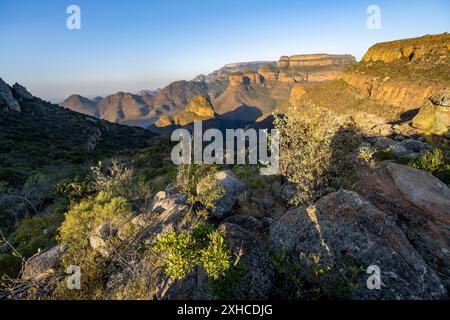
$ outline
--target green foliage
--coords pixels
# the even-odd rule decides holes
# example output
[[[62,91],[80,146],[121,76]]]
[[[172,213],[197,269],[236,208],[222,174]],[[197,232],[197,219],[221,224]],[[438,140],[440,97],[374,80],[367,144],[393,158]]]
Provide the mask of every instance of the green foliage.
[[[235,293],[239,288],[242,282],[245,275],[246,268],[245,264],[240,261],[236,266],[231,267],[225,271],[224,275],[212,281],[211,282],[211,287],[212,293],[220,299],[229,300],[233,298]]]
[[[286,254],[285,250],[282,248],[269,256],[269,260],[275,271],[275,283],[273,295],[279,299],[300,300],[333,299],[348,299],[352,290],[358,287],[358,278],[364,273],[365,265],[362,261],[350,256],[341,256],[342,265],[338,265],[334,263],[327,263],[320,261],[320,257],[312,255],[312,258],[308,259],[307,263],[301,264],[299,260]]]
[[[442,181],[448,185],[450,184],[450,157],[446,156],[442,150],[437,148],[433,150],[425,152],[417,159],[411,162],[410,165],[414,168],[428,172],[432,174]]]
[[[78,201],[88,194],[93,192],[93,188],[89,180],[86,178],[83,179],[78,176],[77,175],[74,179],[70,180],[65,180],[58,183],[55,187],[54,192],[58,195],[66,197],[70,201]]]
[[[211,208],[215,205],[215,201],[223,195],[224,191],[223,186],[215,181],[214,175],[217,171],[217,166],[213,165],[198,165],[192,164],[190,165],[183,165],[179,167],[176,184],[180,191],[189,195],[189,201],[193,203],[198,202],[202,204],[206,208]],[[201,181],[202,190],[207,190],[207,192],[201,192],[201,194],[197,194],[197,187]]]
[[[183,279],[198,266],[203,267],[209,277],[216,279],[223,275],[230,266],[231,257],[229,251],[226,247],[223,236],[217,231],[213,231],[212,227],[204,224],[200,224],[190,232],[185,230],[178,233],[171,232],[159,237],[153,250],[163,258],[167,275],[174,279]]]
[[[15,244],[16,249],[26,258],[30,257],[36,253],[40,249],[46,249],[52,246],[56,243],[56,236],[58,227],[62,223],[64,216],[58,212],[53,214],[45,215],[39,215],[27,217],[22,220],[15,231],[11,236],[12,243]]]
[[[71,251],[83,250],[89,247],[89,236],[94,228],[102,224],[106,221],[112,222],[119,226],[127,222],[132,217],[130,206],[127,200],[122,197],[115,197],[112,193],[104,192],[100,192],[97,196],[84,199],[80,203],[73,205],[65,215],[65,220],[59,229],[59,241],[68,243]]]
[[[13,278],[14,278],[18,276],[21,269],[22,263],[22,259],[19,257],[13,254],[0,254],[0,281],[3,275],[5,275],[10,276],[8,277]]]
[[[354,179],[354,170],[358,156],[360,146],[362,142],[362,137],[358,130],[350,124],[343,123],[332,112],[325,108],[321,108],[311,105],[307,114],[294,107],[289,109],[285,117],[275,116],[275,127],[281,132],[280,147],[280,171],[290,182],[295,183],[300,191],[291,201],[295,204],[308,204],[325,195],[346,186],[350,185]]]

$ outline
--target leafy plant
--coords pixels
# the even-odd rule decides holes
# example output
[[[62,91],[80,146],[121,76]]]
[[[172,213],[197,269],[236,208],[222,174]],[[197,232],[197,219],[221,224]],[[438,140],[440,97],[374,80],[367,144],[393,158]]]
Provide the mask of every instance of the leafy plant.
[[[155,246],[154,251],[161,256],[165,264],[165,269],[168,276],[175,280],[184,278],[198,266],[203,267],[209,277],[213,279],[218,279],[230,266],[230,255],[229,251],[226,247],[223,236],[217,231],[213,231],[212,227],[205,224],[200,224],[190,232],[185,230],[178,233],[171,232],[159,237]]]
[[[410,165],[414,168],[428,172],[435,176],[442,181],[448,185],[450,184],[450,157],[446,156],[441,149],[436,148],[435,150],[425,152],[417,159],[411,162]]]

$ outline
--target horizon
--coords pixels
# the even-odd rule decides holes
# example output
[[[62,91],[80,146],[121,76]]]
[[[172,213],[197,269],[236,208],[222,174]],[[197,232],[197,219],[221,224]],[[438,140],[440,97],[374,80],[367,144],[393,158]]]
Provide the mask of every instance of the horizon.
[[[450,10],[450,2],[443,0],[436,0],[425,3],[418,1],[368,1],[337,3],[327,0],[312,4],[291,0],[284,0],[274,4],[264,0],[206,2],[202,0],[190,3],[174,0],[166,1],[137,1],[131,5],[98,1],[94,3],[83,0],[58,2],[47,0],[39,3],[5,0],[0,3],[0,29],[8,43],[0,53],[0,78],[11,84],[17,82],[25,86],[35,95],[58,104],[73,93],[90,98],[109,95],[120,91],[136,93],[142,90],[155,90],[177,80],[190,80],[200,74],[208,74],[229,63],[252,61],[277,61],[281,56],[313,53],[350,54],[360,60],[368,48],[376,43],[448,32],[450,28],[450,22],[446,17]],[[81,30],[67,30],[67,7],[73,3],[81,8]],[[381,8],[381,30],[370,30],[365,26],[368,15],[366,9],[374,3]]]

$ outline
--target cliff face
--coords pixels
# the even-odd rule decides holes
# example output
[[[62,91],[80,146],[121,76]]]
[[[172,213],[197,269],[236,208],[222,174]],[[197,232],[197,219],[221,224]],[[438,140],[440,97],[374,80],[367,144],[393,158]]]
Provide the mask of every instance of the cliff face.
[[[282,56],[275,66],[271,65],[265,65],[258,71],[266,81],[278,81],[284,83],[297,83],[307,81],[314,82],[318,82],[337,79],[344,69],[352,64],[356,63],[356,59],[350,55],[311,54],[305,54],[307,55]]]
[[[348,84],[357,89],[368,98],[390,104],[399,108],[399,111],[405,111],[417,108],[425,102],[428,98],[431,95],[442,87],[440,83],[417,84],[405,82],[398,82],[387,76],[385,78],[375,77],[365,74],[345,73],[340,77]]]
[[[440,89],[450,85],[450,54],[450,34],[443,34],[376,44],[369,49],[361,62],[350,67],[341,77],[346,83],[356,88],[367,97],[395,106],[404,111],[420,107],[434,93]]]
[[[350,55],[341,55],[319,54],[306,54],[304,55],[295,55],[290,57],[286,56],[281,57],[277,64],[277,68],[301,67],[314,66],[333,66],[331,65],[340,66],[347,66],[356,63],[356,59]]]

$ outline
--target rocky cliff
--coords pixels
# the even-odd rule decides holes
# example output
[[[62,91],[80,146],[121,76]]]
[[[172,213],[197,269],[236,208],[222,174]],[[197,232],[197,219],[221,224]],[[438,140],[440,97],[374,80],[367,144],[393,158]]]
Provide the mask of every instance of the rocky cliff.
[[[378,61],[386,63],[394,62],[398,60],[402,60],[410,62],[433,62],[437,63],[441,62],[445,62],[448,57],[448,53],[450,49],[450,34],[446,33],[439,35],[428,35],[421,37],[375,44],[367,52],[363,58],[362,62],[376,62]]]
[[[333,65],[338,66],[348,66],[357,62],[354,56],[348,55],[342,55],[320,54],[304,54],[306,55],[283,56],[277,63],[277,68],[303,67],[314,66],[329,66]]]
[[[404,111],[420,107],[434,93],[440,89],[450,85],[450,54],[450,34],[443,34],[376,44],[369,49],[361,62],[349,68],[341,77],[346,82],[370,98],[390,104]]]

